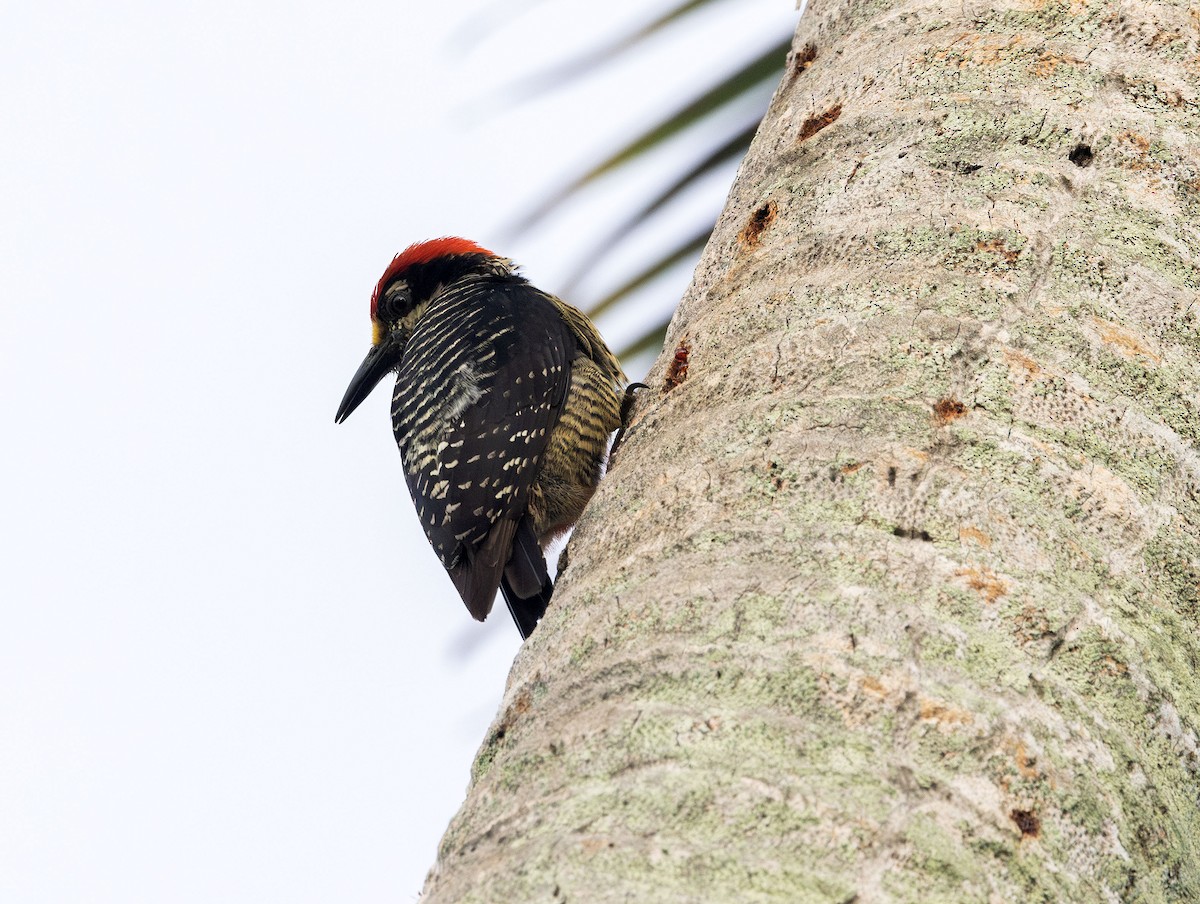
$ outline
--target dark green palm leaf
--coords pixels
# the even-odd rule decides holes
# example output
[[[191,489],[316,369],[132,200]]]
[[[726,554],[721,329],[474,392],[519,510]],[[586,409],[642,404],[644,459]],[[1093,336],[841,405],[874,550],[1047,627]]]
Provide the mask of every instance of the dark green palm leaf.
[[[512,228],[516,231],[527,230],[581,190],[614,170],[633,161],[724,107],[739,99],[764,82],[777,80],[791,40],[775,45],[725,78],[696,98],[557,191],[519,220]]]
[[[718,133],[711,146],[652,196],[594,241],[567,280],[567,290],[574,288],[626,238],[711,173],[741,157],[748,148],[761,114],[749,122],[733,111],[750,101],[765,87],[780,80],[791,38],[779,41],[754,58],[741,64],[655,124],[544,198],[509,228],[520,233],[540,223],[584,190],[706,123],[736,117],[742,121],[730,133],[727,126]],[[541,93],[610,65],[621,55],[704,8],[712,7],[723,0],[678,0],[653,19],[571,61],[549,68],[506,89],[508,95]],[[697,257],[710,236],[715,216],[673,244],[654,253],[649,262],[585,307],[593,317],[610,310],[657,278]],[[643,314],[635,338],[617,351],[623,359],[648,352],[663,341],[666,323],[658,314]],[[481,34],[494,28],[504,19],[511,19],[513,12],[534,7],[542,0],[499,0],[475,22]]]
[[[631,293],[642,287],[674,265],[699,252],[704,246],[712,230],[711,224],[707,224],[703,229],[685,239],[667,252],[656,255],[652,263],[646,266],[602,298],[588,306],[588,311],[591,316],[595,317],[605,312]]]
[[[545,92],[549,88],[560,88],[566,83],[589,74],[625,52],[633,49],[651,37],[695,10],[712,5],[713,0],[690,0],[672,8],[645,25],[607,44],[578,57],[542,71],[519,81],[505,89],[511,100],[517,100]]]
[[[644,223],[667,204],[704,176],[722,166],[743,156],[757,129],[760,120],[756,116],[752,121],[691,166],[676,179],[635,212],[612,229],[580,256],[581,264],[565,279],[562,289],[564,293],[571,294],[579,284],[625,236]]]
[[[668,322],[664,321],[656,321],[653,326],[649,328],[638,338],[622,346],[617,353],[624,363],[632,360],[648,352],[656,351],[664,345]]]

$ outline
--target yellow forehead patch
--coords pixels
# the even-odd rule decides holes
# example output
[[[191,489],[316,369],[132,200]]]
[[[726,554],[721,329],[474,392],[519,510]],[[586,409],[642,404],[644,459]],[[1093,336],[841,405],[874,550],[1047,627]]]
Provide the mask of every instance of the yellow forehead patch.
[[[379,345],[384,337],[385,327],[383,323],[376,319],[372,319],[372,345],[375,346]]]

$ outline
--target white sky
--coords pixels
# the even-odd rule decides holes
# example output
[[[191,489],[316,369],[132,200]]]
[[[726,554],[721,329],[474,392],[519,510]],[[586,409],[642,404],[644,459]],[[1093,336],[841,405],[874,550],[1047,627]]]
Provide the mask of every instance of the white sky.
[[[0,462],[0,902],[359,902],[415,900],[445,824],[461,802],[473,757],[495,712],[519,638],[501,604],[485,627],[472,622],[419,530],[404,486],[382,386],[342,427],[332,423],[337,404],[368,345],[368,294],[393,253],[414,240],[463,234],[517,258],[534,281],[550,290],[572,267],[583,237],[695,151],[684,143],[526,237],[505,237],[500,228],[553,184],[721,72],[733,46],[749,57],[793,26],[789,0],[728,1],[688,29],[686,46],[658,40],[613,71],[527,105],[494,105],[499,87],[668,4],[629,0],[510,3],[530,12],[488,22],[486,39],[466,28],[489,3],[344,3],[116,2],[9,4],[0,20],[0,370],[4,432]],[[641,304],[670,311],[688,279],[681,271],[643,293]],[[711,195],[681,204],[675,223],[714,208]],[[618,341],[633,330],[620,316],[601,325]],[[612,266],[637,260],[646,246],[636,241]]]

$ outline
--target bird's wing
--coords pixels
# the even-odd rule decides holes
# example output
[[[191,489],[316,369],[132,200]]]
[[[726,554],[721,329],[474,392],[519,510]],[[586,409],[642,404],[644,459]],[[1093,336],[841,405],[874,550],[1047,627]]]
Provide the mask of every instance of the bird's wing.
[[[526,511],[529,487],[558,418],[569,386],[576,339],[547,297],[526,284],[502,286],[483,280],[445,291],[434,300],[407,345],[399,371],[392,409],[394,429],[404,458],[406,478],[423,528],[474,618],[482,620],[490,610],[519,523]]]

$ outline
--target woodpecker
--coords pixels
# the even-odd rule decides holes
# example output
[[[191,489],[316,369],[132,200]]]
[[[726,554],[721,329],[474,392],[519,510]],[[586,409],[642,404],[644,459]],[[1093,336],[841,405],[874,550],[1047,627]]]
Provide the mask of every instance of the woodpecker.
[[[542,548],[576,522],[600,481],[610,436],[620,425],[624,373],[590,319],[573,306],[532,286],[509,260],[463,238],[447,237],[414,244],[395,256],[379,280],[371,297],[372,346],[346,391],[334,421],[342,423],[390,371],[397,375],[390,415],[406,478],[423,529],[473,618],[483,621],[491,610],[498,586],[524,640],[544,613],[553,590]]]

